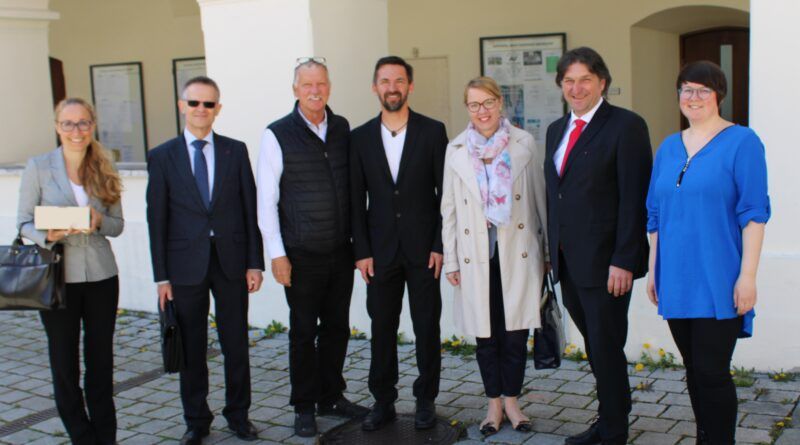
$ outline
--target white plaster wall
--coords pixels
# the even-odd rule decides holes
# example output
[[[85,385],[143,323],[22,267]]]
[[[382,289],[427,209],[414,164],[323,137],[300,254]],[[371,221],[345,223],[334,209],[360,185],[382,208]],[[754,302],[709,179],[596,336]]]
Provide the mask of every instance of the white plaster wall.
[[[48,26],[50,21],[58,18],[58,14],[48,10],[48,2],[44,0],[34,1],[0,0],[0,61],[0,95],[3,99],[3,105],[0,109],[0,131],[4,136],[0,146],[0,164],[23,159],[29,155],[47,151],[55,147],[55,134],[53,124],[53,110],[48,57]]]
[[[759,367],[759,363],[768,363],[776,368],[787,368],[800,366],[800,337],[798,329],[800,322],[800,248],[800,183],[797,172],[798,148],[796,123],[792,116],[791,104],[800,102],[800,90],[788,87],[794,83],[794,73],[800,72],[800,60],[789,55],[800,53],[800,41],[785,37],[795,33],[800,12],[800,3],[793,0],[751,1],[750,125],[760,136],[766,147],[772,217],[766,228],[766,236],[758,280],[759,288],[755,338],[739,343],[735,359]]]

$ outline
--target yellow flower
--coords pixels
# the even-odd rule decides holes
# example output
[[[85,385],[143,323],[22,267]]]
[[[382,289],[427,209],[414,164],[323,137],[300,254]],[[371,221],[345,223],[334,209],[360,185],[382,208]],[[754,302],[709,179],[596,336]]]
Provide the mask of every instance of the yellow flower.
[[[658,352],[659,356],[664,357],[666,354],[664,350],[660,348]]]
[[[730,370],[730,374],[731,376],[735,376],[736,374],[734,370],[732,370],[734,369]]]
[[[358,333],[359,332],[358,329],[354,328],[352,328],[351,331],[351,336],[356,336]]]
[[[450,425],[452,426],[456,426],[458,424],[458,420],[451,420]]]
[[[641,363],[637,363],[635,366],[635,371],[638,372],[642,371],[644,369],[644,365]]]
[[[780,373],[780,377],[782,377],[782,378],[786,377],[786,374],[782,372]]]
[[[650,349],[651,345],[648,343],[644,343],[643,346],[644,349]]]
[[[210,324],[210,325],[212,328],[216,328],[217,327],[217,323],[215,321],[211,321]]]
[[[452,347],[456,347],[460,346],[461,342],[460,340],[456,340],[451,343],[451,344]]]
[[[586,360],[588,357],[586,353],[582,353],[581,358],[584,360]]]
[[[785,426],[784,422],[780,421],[782,422],[777,422],[776,425],[777,426],[781,428],[783,428]]]
[[[637,383],[636,389],[640,390],[644,387],[643,386],[640,382],[638,385]]]

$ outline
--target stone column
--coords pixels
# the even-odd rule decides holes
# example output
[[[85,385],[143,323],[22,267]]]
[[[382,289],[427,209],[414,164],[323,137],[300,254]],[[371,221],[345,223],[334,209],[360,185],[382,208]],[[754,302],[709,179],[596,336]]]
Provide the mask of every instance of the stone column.
[[[4,140],[0,145],[0,163],[22,162],[30,156],[53,149],[56,143],[52,112],[53,108],[49,66],[48,31],[49,21],[59,19],[58,13],[48,10],[48,0],[0,0],[0,61],[0,97],[4,100],[0,111],[0,131],[4,136]]]

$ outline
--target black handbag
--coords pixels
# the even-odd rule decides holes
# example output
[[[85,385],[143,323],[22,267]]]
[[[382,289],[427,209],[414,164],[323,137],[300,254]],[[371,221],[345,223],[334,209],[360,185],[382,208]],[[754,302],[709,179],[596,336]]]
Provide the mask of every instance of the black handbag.
[[[19,233],[10,246],[0,246],[0,310],[50,310],[61,309],[66,306],[65,295],[64,260],[62,244],[55,244],[52,249],[43,248],[37,245],[25,245]]]
[[[541,327],[534,330],[533,358],[535,369],[548,369],[560,367],[562,356],[566,346],[566,342],[562,314],[554,290],[552,274],[547,273],[544,280],[544,289],[540,304],[541,322]]]
[[[160,312],[161,338],[164,369],[165,373],[174,373],[182,371],[185,367],[185,361],[181,334],[176,315],[174,303],[168,299],[165,304],[165,309]]]

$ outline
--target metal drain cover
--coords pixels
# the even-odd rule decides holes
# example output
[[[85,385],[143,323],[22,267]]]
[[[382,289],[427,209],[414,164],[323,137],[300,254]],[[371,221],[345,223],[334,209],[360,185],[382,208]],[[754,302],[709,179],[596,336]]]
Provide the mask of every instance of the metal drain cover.
[[[377,431],[366,432],[361,429],[361,420],[351,420],[329,431],[321,436],[321,444],[328,445],[386,445],[443,444],[451,444],[456,442],[461,434],[461,428],[457,426],[451,426],[446,420],[439,418],[435,427],[425,430],[416,430],[414,426],[414,415],[398,414],[397,419]]]

